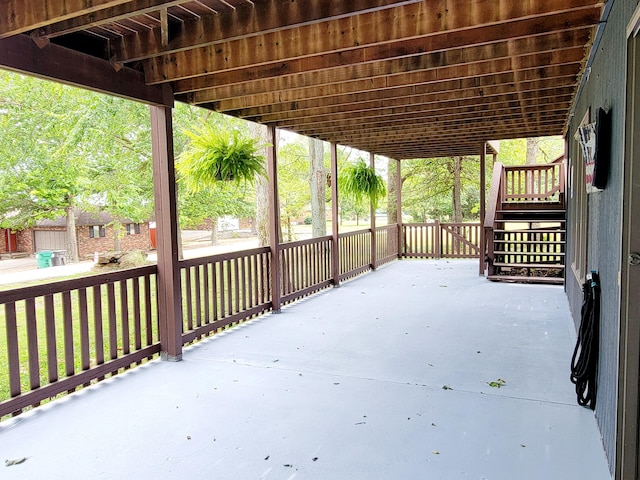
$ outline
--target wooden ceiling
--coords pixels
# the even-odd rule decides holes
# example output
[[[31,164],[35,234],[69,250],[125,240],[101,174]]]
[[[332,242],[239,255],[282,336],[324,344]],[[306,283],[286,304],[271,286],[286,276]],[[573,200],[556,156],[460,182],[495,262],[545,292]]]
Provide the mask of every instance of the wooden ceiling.
[[[55,52],[74,50],[53,76],[63,79],[71,71],[91,68],[92,63],[84,60],[87,56],[107,61],[115,74],[106,74],[104,83],[142,71],[146,85],[170,84],[175,99],[262,123],[398,159],[477,154],[485,140],[562,134],[605,1],[585,0],[153,0],[0,0],[0,66],[3,62],[1,39],[26,39],[38,46],[32,64]]]

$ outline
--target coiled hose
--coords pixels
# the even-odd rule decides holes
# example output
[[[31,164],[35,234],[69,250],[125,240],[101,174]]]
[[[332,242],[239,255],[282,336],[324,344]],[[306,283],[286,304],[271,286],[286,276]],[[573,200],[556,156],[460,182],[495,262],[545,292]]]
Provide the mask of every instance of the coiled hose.
[[[583,284],[583,301],[581,309],[581,322],[577,340],[571,363],[571,382],[575,384],[578,404],[582,406],[587,406],[594,410],[596,405],[599,346],[600,289],[599,278],[597,272],[592,272],[591,277]]]

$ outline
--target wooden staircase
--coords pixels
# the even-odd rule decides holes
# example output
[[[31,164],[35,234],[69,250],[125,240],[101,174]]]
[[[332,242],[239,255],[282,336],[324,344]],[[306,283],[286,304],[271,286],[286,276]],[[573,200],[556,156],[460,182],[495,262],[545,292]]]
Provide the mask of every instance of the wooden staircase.
[[[566,217],[564,187],[564,156],[549,164],[507,167],[500,163],[495,163],[487,215],[484,222],[486,271],[488,279],[495,281],[562,284],[564,280],[565,261]]]

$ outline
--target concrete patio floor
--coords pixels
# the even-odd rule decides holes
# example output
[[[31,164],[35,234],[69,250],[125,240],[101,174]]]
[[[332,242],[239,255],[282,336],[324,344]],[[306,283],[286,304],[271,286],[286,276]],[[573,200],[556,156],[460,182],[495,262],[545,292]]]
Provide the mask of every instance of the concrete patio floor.
[[[568,370],[575,336],[562,287],[490,283],[477,275],[477,261],[401,261],[292,305],[186,349],[182,363],[154,362],[0,424],[0,461],[27,458],[21,465],[0,466],[2,479],[323,479],[375,479],[598,480],[611,479],[593,412],[577,405]],[[505,380],[503,388],[492,388],[487,382]]]

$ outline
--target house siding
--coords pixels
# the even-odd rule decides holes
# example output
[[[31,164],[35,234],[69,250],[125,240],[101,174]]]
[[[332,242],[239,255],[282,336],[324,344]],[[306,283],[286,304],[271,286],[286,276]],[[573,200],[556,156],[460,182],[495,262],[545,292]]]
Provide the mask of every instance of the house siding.
[[[593,121],[598,108],[612,109],[612,129],[611,162],[607,185],[604,191],[588,195],[587,271],[595,270],[599,273],[601,285],[600,350],[596,414],[610,466],[613,472],[615,451],[616,429],[618,358],[620,312],[620,294],[619,277],[622,248],[622,210],[626,93],[626,27],[637,5],[637,0],[616,0],[613,6],[587,81],[580,95],[576,100],[576,108],[568,129],[568,150],[570,163],[579,158],[573,136],[589,107]],[[569,265],[566,276],[566,290],[576,328],[579,328],[582,297],[582,287]],[[571,227],[576,214],[569,194],[568,211],[568,239],[574,238]],[[567,247],[568,259],[572,258],[572,246],[569,240]],[[574,186],[576,181],[570,180]]]
[[[95,252],[102,253],[114,250],[114,229],[111,227],[105,227],[105,237],[90,238],[90,226],[82,226],[77,228],[77,233],[79,249],[79,254],[81,258],[92,258]],[[151,247],[149,228],[148,222],[140,225],[140,234],[125,235],[121,240],[121,249],[124,251],[139,250],[148,251]]]

